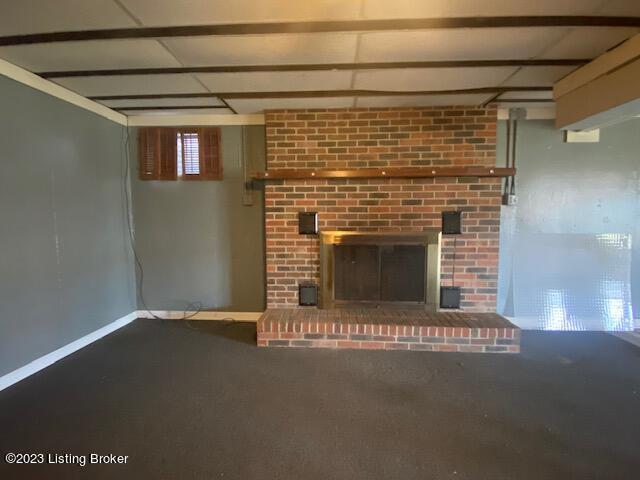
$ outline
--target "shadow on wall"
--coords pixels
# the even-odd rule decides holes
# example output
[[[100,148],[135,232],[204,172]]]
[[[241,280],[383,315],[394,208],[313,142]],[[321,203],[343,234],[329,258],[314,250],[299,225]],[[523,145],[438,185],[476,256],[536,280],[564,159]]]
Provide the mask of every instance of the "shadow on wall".
[[[523,328],[559,330],[628,330],[640,325],[638,319],[640,312],[640,161],[637,153],[640,149],[640,120],[634,120],[601,130],[601,142],[594,144],[563,144],[562,132],[555,129],[552,121],[523,121],[518,130],[517,173],[518,206],[502,208],[498,303],[498,310]],[[504,162],[505,124],[499,121],[498,142],[499,164]]]
[[[264,128],[260,126],[246,127],[245,144],[241,126],[223,126],[222,134],[223,181],[139,181],[137,171],[137,129],[131,129],[132,197],[137,250],[144,269],[144,299],[148,309],[181,311],[199,309],[233,311],[264,311],[264,265],[263,200],[262,191],[254,191],[252,206],[243,206],[243,190],[244,178],[242,160],[243,147],[251,170],[264,168]],[[145,308],[139,298],[139,309]]]

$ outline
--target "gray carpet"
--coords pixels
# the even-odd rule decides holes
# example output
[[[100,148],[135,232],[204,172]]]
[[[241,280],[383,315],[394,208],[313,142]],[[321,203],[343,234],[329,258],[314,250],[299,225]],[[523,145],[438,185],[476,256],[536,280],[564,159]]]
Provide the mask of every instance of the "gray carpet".
[[[255,325],[140,320],[0,393],[0,453],[13,452],[128,455],[127,465],[9,466],[0,458],[0,478],[273,479],[450,479],[631,479],[640,476],[640,349],[610,335],[598,333],[523,333],[521,355],[460,354],[415,352],[282,349],[258,349],[254,345]]]

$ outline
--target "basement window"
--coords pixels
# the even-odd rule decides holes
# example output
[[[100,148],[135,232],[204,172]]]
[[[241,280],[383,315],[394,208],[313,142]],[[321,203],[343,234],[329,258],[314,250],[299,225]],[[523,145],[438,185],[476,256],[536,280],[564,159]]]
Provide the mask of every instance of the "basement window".
[[[198,133],[178,132],[176,136],[177,142],[177,176],[180,177],[184,175],[200,175],[199,156],[199,148]]]
[[[202,128],[186,129],[166,128],[145,128],[140,130],[139,143],[139,174],[141,180],[222,180],[222,169],[220,153],[220,128]]]

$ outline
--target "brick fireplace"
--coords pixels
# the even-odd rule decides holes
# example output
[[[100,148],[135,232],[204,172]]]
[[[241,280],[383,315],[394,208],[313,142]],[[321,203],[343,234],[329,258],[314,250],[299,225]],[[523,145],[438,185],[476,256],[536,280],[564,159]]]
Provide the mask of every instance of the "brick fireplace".
[[[319,231],[384,232],[413,232],[440,229],[442,210],[459,210],[463,212],[463,233],[456,238],[455,284],[462,287],[461,310],[471,312],[495,311],[496,300],[501,184],[500,178],[482,177],[440,177],[436,178],[303,179],[269,180],[265,186],[267,308],[298,308],[298,285],[305,282],[320,283],[320,239],[316,236],[298,234],[298,212],[303,211],[318,212]],[[304,170],[412,167],[494,167],[496,143],[496,107],[453,106],[449,107],[286,110],[266,111],[267,168]],[[453,268],[453,237],[443,235],[441,244],[440,279],[442,285],[450,285]]]

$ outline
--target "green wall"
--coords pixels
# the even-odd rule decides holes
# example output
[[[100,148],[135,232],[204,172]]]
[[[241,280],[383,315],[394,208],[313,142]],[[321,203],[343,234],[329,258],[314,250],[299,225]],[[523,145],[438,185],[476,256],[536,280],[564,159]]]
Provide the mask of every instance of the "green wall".
[[[512,255],[514,238],[524,234],[593,234],[616,233],[630,234],[632,238],[630,273],[632,302],[635,318],[640,318],[640,118],[601,129],[599,143],[563,143],[563,132],[554,128],[553,121],[520,121],[518,128],[517,153],[517,184],[518,206],[502,208],[498,312],[513,315],[511,290],[514,272]],[[505,150],[506,121],[498,124],[498,164],[504,164]]]
[[[134,311],[136,307],[133,263],[127,238],[122,187],[125,129],[118,124],[43,93],[0,76],[0,376],[24,365]]]
[[[130,129],[132,179],[136,248],[144,270],[143,294],[147,307],[152,310],[193,310],[198,302],[206,310],[239,311],[264,311],[264,236],[263,197],[261,189],[253,192],[253,206],[243,206],[243,175],[242,160],[243,148],[249,171],[264,168],[264,128],[260,126],[246,126],[244,135],[242,126],[223,126],[222,134],[223,181],[139,181],[137,173],[137,129]],[[139,298],[138,303],[140,309],[145,308]]]

